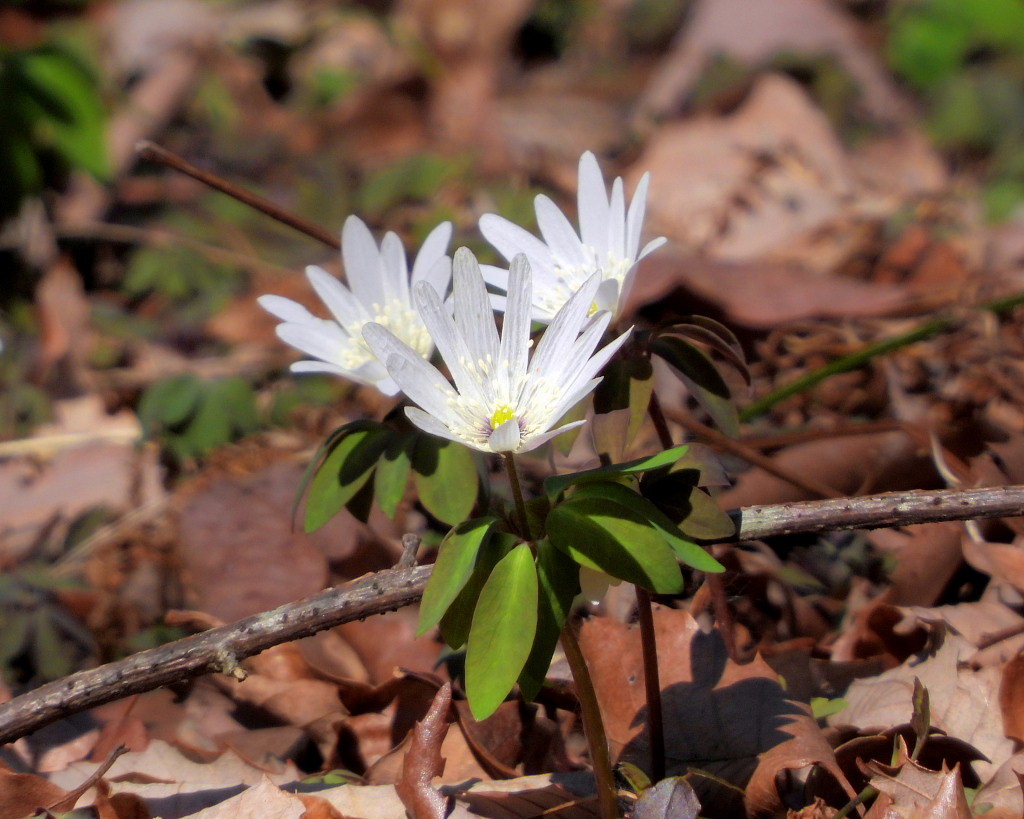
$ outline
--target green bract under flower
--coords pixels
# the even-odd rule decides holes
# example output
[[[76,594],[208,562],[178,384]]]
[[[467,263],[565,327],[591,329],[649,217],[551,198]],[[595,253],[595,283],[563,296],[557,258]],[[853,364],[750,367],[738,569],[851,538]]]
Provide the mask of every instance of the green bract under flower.
[[[629,330],[595,353],[612,315],[604,311],[589,316],[600,284],[600,275],[591,275],[554,315],[531,355],[530,324],[533,300],[532,274],[525,255],[514,258],[509,272],[507,304],[500,338],[481,270],[473,254],[464,247],[455,253],[453,276],[453,311],[448,311],[435,288],[425,282],[414,287],[413,301],[454,380],[454,386],[393,331],[376,322],[363,327],[364,338],[379,360],[383,361],[394,382],[418,407],[407,407],[408,418],[423,431],[487,452],[515,453],[528,451],[584,421],[554,427],[559,420],[600,382],[599,371],[628,337]]]
[[[451,260],[446,254],[452,231],[451,223],[443,222],[428,235],[410,271],[402,242],[396,234],[387,232],[379,248],[365,223],[351,215],[345,222],[342,234],[342,256],[350,289],[320,267],[310,265],[306,272],[312,286],[332,314],[333,320],[316,317],[300,304],[280,296],[264,295],[257,300],[262,307],[284,322],[277,327],[277,334],[281,339],[314,359],[296,362],[290,366],[293,372],[326,372],[375,387],[386,395],[395,395],[399,389],[361,335],[363,326],[371,322],[388,328],[421,357],[428,358],[435,349],[430,335],[412,304],[409,286],[422,282],[443,293],[447,290],[451,275]]]
[[[602,174],[594,154],[588,151],[582,155],[579,165],[578,197],[579,235],[549,196],[537,195],[535,202],[536,215],[543,241],[501,216],[492,213],[482,216],[478,225],[485,238],[509,260],[519,253],[526,254],[534,274],[533,319],[548,324],[559,309],[591,276],[598,274],[600,283],[595,298],[596,308],[618,314],[628,293],[637,262],[666,242],[664,238],[653,239],[640,249],[640,241],[645,212],[649,174],[642,176],[627,212],[622,179],[615,178],[609,200]],[[489,283],[503,290],[508,288],[508,272],[498,267],[485,266],[484,275]],[[501,308],[500,297],[495,304]]]

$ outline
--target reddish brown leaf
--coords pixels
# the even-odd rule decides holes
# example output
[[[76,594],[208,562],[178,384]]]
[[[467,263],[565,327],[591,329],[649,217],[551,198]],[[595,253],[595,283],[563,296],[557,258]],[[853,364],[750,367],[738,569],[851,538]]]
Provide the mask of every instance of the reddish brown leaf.
[[[788,700],[775,672],[760,657],[743,666],[729,660],[718,633],[705,633],[687,612],[658,607],[655,612],[665,723],[673,728],[666,732],[666,751],[669,774],[683,774],[692,766],[746,789],[747,808],[756,812],[780,807],[775,776],[784,770],[820,764],[841,780],[832,751],[805,706]],[[643,727],[645,701],[639,630],[602,618],[592,618],[586,622],[579,638],[595,683],[612,749],[621,759],[643,765],[647,764],[647,735]],[[691,779],[709,815],[733,815],[742,808],[735,791],[713,786],[709,780],[696,776]]]
[[[1020,742],[1024,742],[1024,657],[1018,656],[1006,663],[1002,670],[1002,676],[999,687],[999,704],[1002,715],[1004,734]]]
[[[38,808],[42,808],[55,804],[65,797],[66,793],[63,789],[41,777],[31,774],[16,773],[5,767],[0,767],[0,819],[21,819],[34,813]]]
[[[432,785],[432,779],[444,773],[445,761],[441,755],[441,747],[449,728],[451,717],[451,686],[447,683],[439,689],[429,710],[423,720],[415,726],[409,751],[405,757],[402,775],[395,785],[398,794],[412,819],[445,819],[449,800],[440,794]]]

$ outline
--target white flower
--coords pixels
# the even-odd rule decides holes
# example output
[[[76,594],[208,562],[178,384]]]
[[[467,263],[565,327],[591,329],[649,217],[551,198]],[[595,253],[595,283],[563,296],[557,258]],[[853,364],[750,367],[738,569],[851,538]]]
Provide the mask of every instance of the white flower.
[[[403,244],[394,232],[386,233],[379,248],[368,228],[358,217],[349,216],[342,230],[342,257],[350,289],[320,267],[307,266],[306,274],[315,291],[333,315],[332,319],[320,319],[294,301],[275,295],[260,296],[258,304],[284,322],[275,329],[280,339],[315,359],[294,362],[290,370],[300,373],[332,373],[376,388],[386,395],[393,395],[400,391],[382,363],[364,342],[362,327],[371,322],[387,327],[420,357],[429,358],[434,348],[429,333],[412,305],[410,295],[410,273]],[[418,253],[411,272],[411,284],[424,282],[440,293],[446,292],[451,278],[451,259],[446,254],[452,233],[451,223],[443,222],[429,234]]]
[[[454,380],[454,385],[392,332],[379,324],[365,325],[364,337],[402,390],[418,406],[405,410],[411,421],[423,431],[487,452],[514,453],[529,451],[557,435],[582,424],[581,420],[552,429],[557,422],[602,380],[596,375],[628,336],[629,330],[594,354],[612,316],[605,312],[587,318],[600,282],[596,275],[587,280],[556,314],[530,356],[531,271],[524,255],[514,258],[509,272],[507,308],[500,338],[479,264],[471,252],[462,247],[455,253],[453,279],[453,312],[448,310],[433,287],[425,282],[414,287],[414,302]]]
[[[650,241],[638,252],[645,211],[649,174],[643,174],[627,213],[621,177],[614,180],[610,200],[607,195],[603,176],[593,152],[582,154],[579,164],[578,199],[579,235],[553,201],[543,194],[535,198],[537,220],[544,242],[507,219],[494,214],[484,214],[478,223],[482,234],[508,261],[521,252],[528,257],[534,276],[533,318],[546,324],[558,310],[594,273],[600,273],[601,283],[595,298],[596,309],[604,309],[617,316],[629,291],[637,262],[667,241],[662,237]],[[484,274],[487,282],[505,291],[509,273],[497,267],[484,266]]]

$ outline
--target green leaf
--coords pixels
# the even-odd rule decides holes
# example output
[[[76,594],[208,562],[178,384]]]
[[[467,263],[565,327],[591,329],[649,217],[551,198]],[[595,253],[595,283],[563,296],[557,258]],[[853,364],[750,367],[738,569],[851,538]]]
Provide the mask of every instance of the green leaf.
[[[545,481],[545,494],[554,497],[571,486],[593,482],[610,480],[624,475],[641,473],[670,466],[684,456],[688,450],[688,445],[681,445],[655,454],[626,462],[579,472],[549,477]]]
[[[531,651],[537,623],[538,576],[530,546],[521,543],[498,562],[481,591],[469,635],[466,658],[466,689],[471,711],[475,719],[483,720],[493,713],[513,687]]]
[[[700,546],[687,538],[679,528],[659,509],[651,502],[628,487],[617,483],[601,482],[587,485],[578,489],[572,499],[587,497],[603,498],[628,508],[649,521],[661,535],[680,561],[698,570],[708,572],[721,572],[725,569],[718,561]]]
[[[38,105],[41,116],[36,121],[38,136],[42,141],[51,143],[68,162],[102,179],[108,174],[107,146],[105,136],[105,109],[94,78],[88,68],[70,52],[50,45],[22,54],[19,68],[29,97]]]
[[[197,409],[188,421],[186,426],[176,438],[176,447],[179,454],[188,457],[201,457],[217,447],[229,442],[232,437],[232,422],[229,414],[224,412],[220,402],[215,394],[215,390],[211,390],[204,384]]]
[[[504,557],[520,542],[518,538],[506,532],[493,531],[480,548],[471,576],[453,602],[448,607],[439,624],[440,631],[448,646],[454,649],[465,645],[468,639],[474,612],[482,589],[497,563]]]
[[[349,425],[319,467],[310,485],[305,516],[305,531],[308,533],[320,528],[356,495],[369,479],[380,455],[384,452],[393,434],[390,429],[378,423],[367,421],[360,421]]]
[[[185,373],[180,375],[159,380],[146,389],[138,403],[138,413],[140,421],[147,434],[151,434],[161,427],[175,427],[185,422],[195,412],[202,393],[202,382],[192,374]]]
[[[579,566],[564,552],[545,539],[538,542],[536,564],[538,579],[538,602],[536,635],[528,658],[519,676],[518,681],[524,698],[529,702],[534,699],[543,684],[562,629],[569,615],[573,600],[579,592]]]
[[[410,449],[414,440],[412,436],[397,436],[392,440],[377,466],[374,482],[374,492],[381,509],[390,518],[394,519],[398,505],[405,495],[411,466]]]
[[[256,395],[250,383],[241,377],[230,377],[209,383],[207,400],[218,402],[221,411],[228,416],[233,431],[239,435],[251,434],[259,428],[259,420],[256,408]]]
[[[731,398],[730,390],[710,358],[697,347],[676,336],[660,336],[652,343],[651,350],[671,365],[698,403],[709,413],[716,423],[727,435],[734,436],[738,434],[739,425],[738,412]]]
[[[818,720],[826,718],[840,712],[846,708],[849,702],[843,698],[830,699],[823,697],[812,697],[810,703],[811,711],[814,719]]]
[[[478,495],[478,479],[474,458],[466,447],[431,436],[420,435],[416,444],[411,464],[418,496],[424,507],[435,517],[447,524],[454,525],[466,519],[472,511]]]
[[[725,540],[735,535],[736,525],[730,516],[705,492],[694,485],[693,475],[696,470],[685,470],[643,480],[642,488],[644,496],[669,517],[686,536],[695,540]]]
[[[624,409],[629,411],[629,420],[626,430],[625,443],[626,447],[634,439],[644,422],[653,389],[653,370],[650,360],[644,357],[633,357],[624,359],[613,359],[603,371],[603,378],[594,393],[594,410],[598,415]]]
[[[421,603],[417,637],[438,623],[469,580],[476,564],[479,551],[486,541],[498,519],[493,517],[485,517],[466,521],[450,530],[440,545],[434,568],[423,595]]]
[[[582,565],[603,571],[610,575],[633,583],[654,592],[668,594],[682,592],[683,578],[671,548],[653,524],[641,514],[626,506],[603,498],[573,497],[553,508],[547,519],[547,533],[552,543]]]

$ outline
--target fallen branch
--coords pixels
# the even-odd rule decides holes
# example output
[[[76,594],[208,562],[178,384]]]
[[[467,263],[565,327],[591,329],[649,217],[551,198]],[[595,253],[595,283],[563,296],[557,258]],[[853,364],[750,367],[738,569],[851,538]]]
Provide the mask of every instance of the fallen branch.
[[[421,597],[433,567],[415,566],[378,572],[281,607],[95,668],[82,671],[35,689],[0,706],[0,743],[13,741],[55,721],[91,707],[213,671],[244,678],[239,662],[275,645],[311,635],[328,628],[412,604]],[[1024,486],[964,490],[922,491],[745,508],[730,513],[739,526],[735,540],[753,540],[788,534],[874,528],[950,520],[1024,516]]]

